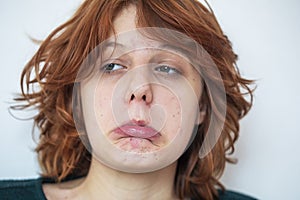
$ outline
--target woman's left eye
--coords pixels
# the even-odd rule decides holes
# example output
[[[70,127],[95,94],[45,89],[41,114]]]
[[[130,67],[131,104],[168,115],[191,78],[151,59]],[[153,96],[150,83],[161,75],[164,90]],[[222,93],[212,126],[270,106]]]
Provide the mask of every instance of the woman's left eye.
[[[180,74],[180,73],[177,69],[166,65],[161,65],[163,66],[159,66],[155,68],[155,70],[161,72],[169,74]]]

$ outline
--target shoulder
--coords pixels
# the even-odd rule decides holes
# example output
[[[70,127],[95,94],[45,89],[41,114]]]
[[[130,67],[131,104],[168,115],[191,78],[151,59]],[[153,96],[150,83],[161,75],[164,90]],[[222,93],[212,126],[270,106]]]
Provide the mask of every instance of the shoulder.
[[[222,191],[220,190],[218,191],[219,195],[219,199],[222,200],[256,200],[256,198],[248,196],[248,195],[243,194],[233,191],[228,190]]]
[[[1,180],[0,183],[0,197],[7,200],[35,200],[40,200],[45,199],[45,198],[42,192],[42,183],[41,179],[37,178],[38,179],[18,180]]]

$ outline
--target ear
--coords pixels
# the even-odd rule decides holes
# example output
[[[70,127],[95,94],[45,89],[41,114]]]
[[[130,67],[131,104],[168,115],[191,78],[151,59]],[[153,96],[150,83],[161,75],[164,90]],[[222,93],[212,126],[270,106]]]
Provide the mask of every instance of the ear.
[[[202,123],[204,120],[206,116],[207,112],[207,105],[205,104],[201,104],[199,107],[199,113],[198,118],[196,122],[198,125],[202,124]]]

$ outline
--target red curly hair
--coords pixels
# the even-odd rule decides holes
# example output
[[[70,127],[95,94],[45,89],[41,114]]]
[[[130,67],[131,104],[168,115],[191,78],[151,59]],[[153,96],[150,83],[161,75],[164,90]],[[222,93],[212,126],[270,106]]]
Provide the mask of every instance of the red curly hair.
[[[218,117],[226,120],[220,137],[212,150],[204,158],[200,159],[198,154],[210,122],[207,117],[198,128],[198,132],[190,146],[178,161],[176,176],[174,186],[178,198],[183,199],[187,197],[210,199],[218,196],[217,187],[224,188],[218,180],[223,173],[226,161],[232,162],[227,156],[234,151],[234,144],[239,134],[239,120],[246,115],[252,104],[252,91],[249,86],[253,81],[242,78],[236,66],[237,55],[233,52],[231,43],[221,29],[211,8],[207,8],[199,2],[194,0],[85,0],[75,13],[72,18],[54,30],[41,44],[37,52],[26,65],[21,75],[21,96],[15,100],[26,103],[12,107],[19,110],[31,107],[37,108],[39,112],[34,118],[35,124],[40,130],[40,139],[36,150],[38,154],[44,177],[51,177],[59,182],[70,176],[82,176],[88,173],[91,157],[80,139],[74,123],[72,105],[72,95],[75,79],[81,64],[91,51],[103,41],[109,37],[109,33],[113,30],[113,21],[120,11],[129,5],[135,4],[137,12],[137,27],[161,27],[175,30],[185,34],[195,40],[206,50],[218,67],[222,80],[216,80],[209,74],[205,74],[210,80],[223,83],[226,94],[226,115]],[[218,113],[218,108],[212,105],[206,86],[201,101],[207,105],[207,115]],[[37,84],[39,90],[34,90]]]

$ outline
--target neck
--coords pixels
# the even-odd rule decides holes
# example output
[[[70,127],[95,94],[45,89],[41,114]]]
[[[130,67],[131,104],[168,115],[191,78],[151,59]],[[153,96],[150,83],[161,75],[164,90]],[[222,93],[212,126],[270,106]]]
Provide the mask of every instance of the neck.
[[[97,199],[101,196],[101,199],[124,199],[125,196],[127,200],[128,199],[175,199],[174,190],[174,180],[176,171],[176,167],[177,163],[174,163],[171,165],[158,171],[146,173],[138,173],[134,174],[117,171],[106,166],[94,159],[92,159],[91,166],[88,174],[81,186],[82,191],[80,193],[89,199]]]

